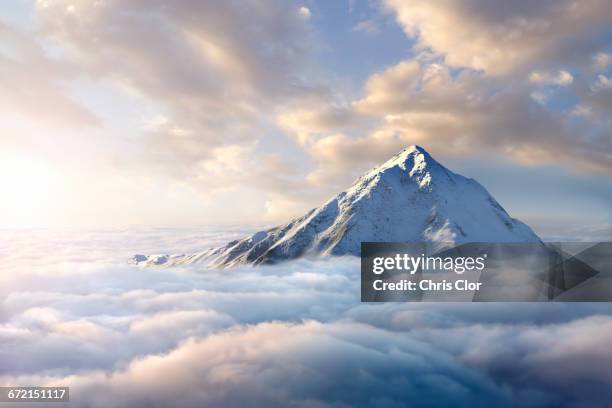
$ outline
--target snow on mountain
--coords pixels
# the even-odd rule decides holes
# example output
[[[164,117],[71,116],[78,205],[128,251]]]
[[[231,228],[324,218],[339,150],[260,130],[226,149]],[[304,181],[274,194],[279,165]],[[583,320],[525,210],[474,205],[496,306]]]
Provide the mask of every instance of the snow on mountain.
[[[189,255],[135,255],[130,262],[140,265],[172,265],[202,263],[214,267],[229,267],[241,264],[263,264],[292,259],[305,255],[360,255],[360,242],[424,242],[454,245],[469,242],[539,242],[537,235],[525,224],[510,217],[500,204],[476,181],[452,172],[433,159],[421,146],[410,146],[381,165],[367,172],[356,180],[352,186],[320,206],[282,226],[259,232],[243,239],[230,242],[224,246]]]

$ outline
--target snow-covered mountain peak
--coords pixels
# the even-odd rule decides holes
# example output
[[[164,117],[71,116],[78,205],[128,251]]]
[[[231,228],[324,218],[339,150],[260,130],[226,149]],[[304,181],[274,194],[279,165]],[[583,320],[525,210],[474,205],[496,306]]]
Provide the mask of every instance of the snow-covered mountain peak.
[[[382,164],[370,170],[356,180],[352,187],[358,186],[375,180],[396,178],[406,181],[413,181],[422,189],[430,188],[436,184],[442,184],[451,182],[454,174],[438,163],[426,150],[415,144],[404,149]]]
[[[248,263],[259,264],[291,259],[306,255],[359,255],[361,242],[427,242],[451,245],[468,242],[539,242],[540,240],[528,226],[510,217],[501,205],[476,181],[452,172],[439,163],[422,147],[410,146],[360,177],[348,188],[318,207],[284,225],[254,234],[241,240],[233,241],[224,246],[207,250],[194,255],[137,255],[131,260],[137,264],[163,264],[170,265],[202,262],[219,268]]]
[[[404,149],[379,166],[375,167],[365,174],[382,173],[387,169],[395,167],[398,167],[408,172],[424,171],[429,167],[436,167],[438,164],[423,148],[413,145]]]

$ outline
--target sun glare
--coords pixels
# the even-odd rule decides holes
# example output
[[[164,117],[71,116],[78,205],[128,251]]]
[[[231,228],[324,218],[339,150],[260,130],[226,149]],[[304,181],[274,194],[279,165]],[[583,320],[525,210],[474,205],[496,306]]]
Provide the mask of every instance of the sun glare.
[[[59,173],[45,162],[25,156],[13,155],[0,155],[0,184],[2,188],[0,196],[0,227],[24,227],[45,226],[54,223],[52,211],[60,205],[63,187]]]

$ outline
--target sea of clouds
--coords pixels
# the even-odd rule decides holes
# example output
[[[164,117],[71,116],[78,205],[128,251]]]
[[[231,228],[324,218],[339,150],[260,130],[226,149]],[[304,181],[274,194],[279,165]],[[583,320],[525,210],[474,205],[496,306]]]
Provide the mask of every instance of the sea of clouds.
[[[360,304],[359,259],[303,260],[272,266],[244,267],[228,270],[209,270],[199,266],[168,268],[138,268],[125,262],[134,253],[164,253],[193,252],[234,239],[250,231],[240,229],[135,229],[92,231],[2,231],[0,238],[0,379],[2,385],[59,385],[71,387],[69,407],[224,407],[269,406],[322,407],[374,406],[379,407],[422,406],[605,406],[612,396],[612,304],[500,304]]]

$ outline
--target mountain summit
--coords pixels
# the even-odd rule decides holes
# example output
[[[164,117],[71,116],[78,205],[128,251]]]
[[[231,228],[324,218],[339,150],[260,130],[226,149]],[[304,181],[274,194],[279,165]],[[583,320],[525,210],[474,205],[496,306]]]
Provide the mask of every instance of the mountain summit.
[[[134,255],[132,263],[150,265],[169,265],[203,263],[217,267],[228,267],[243,264],[260,264],[292,259],[308,254],[323,255],[360,255],[360,242],[428,242],[454,245],[469,242],[539,242],[540,240],[528,226],[510,217],[504,209],[478,182],[450,171],[431,157],[421,146],[411,146],[398,153],[386,162],[362,175],[347,189],[320,206],[282,226],[259,232],[243,239],[230,242],[224,246],[189,255]]]

